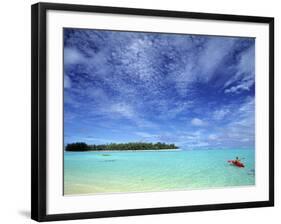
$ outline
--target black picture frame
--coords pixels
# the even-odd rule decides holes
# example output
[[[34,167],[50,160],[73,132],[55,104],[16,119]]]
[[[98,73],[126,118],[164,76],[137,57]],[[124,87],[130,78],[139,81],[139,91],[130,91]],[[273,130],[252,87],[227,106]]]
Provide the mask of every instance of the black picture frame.
[[[142,215],[168,213],[231,209],[261,207],[274,206],[274,18],[268,17],[263,17],[219,14],[187,12],[129,8],[110,7],[68,4],[42,3],[32,5],[31,23],[32,27],[31,35],[32,37],[31,60],[32,59],[31,71],[32,75],[32,87],[31,91],[32,95],[31,116],[32,137],[31,144],[32,149],[31,160],[31,174],[32,178],[31,183],[31,218],[37,221],[47,221],[79,219],[108,217]],[[46,118],[46,95],[46,35],[46,14],[48,10],[57,10],[81,12],[95,12],[116,14],[167,17],[212,20],[223,21],[246,22],[263,23],[269,25],[269,123],[269,200],[263,201],[236,203],[215,204],[188,206],[167,207],[106,211],[77,213],[59,214],[54,214],[50,215],[46,213],[46,137],[46,129],[47,125]]]

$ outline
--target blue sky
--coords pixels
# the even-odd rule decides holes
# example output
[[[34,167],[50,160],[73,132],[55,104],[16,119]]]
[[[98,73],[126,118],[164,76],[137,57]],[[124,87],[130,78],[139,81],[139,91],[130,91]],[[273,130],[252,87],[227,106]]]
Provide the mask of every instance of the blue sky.
[[[65,144],[72,142],[81,141],[91,144],[101,144],[115,142],[161,142],[174,143],[179,146],[187,148],[254,148],[255,128],[255,42],[254,38],[230,37],[129,32],[76,29],[64,28],[64,128]]]

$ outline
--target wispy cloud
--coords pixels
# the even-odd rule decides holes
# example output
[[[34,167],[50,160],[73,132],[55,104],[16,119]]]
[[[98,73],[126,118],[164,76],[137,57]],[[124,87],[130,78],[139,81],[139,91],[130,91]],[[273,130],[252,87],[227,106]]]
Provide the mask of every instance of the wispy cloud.
[[[109,135],[108,140],[135,140],[144,139],[154,141],[176,142],[181,145],[187,145],[195,147],[209,147],[220,144],[229,146],[240,145],[253,145],[254,137],[252,128],[255,124],[251,117],[254,117],[254,58],[255,51],[253,38],[215,37],[209,36],[179,35],[133,32],[121,32],[75,29],[64,29],[64,80],[65,130],[69,136],[77,136],[77,131],[86,127],[89,132],[94,133],[92,141],[96,138],[107,140],[102,135]]]
[[[230,113],[230,110],[227,108],[221,108],[223,109],[215,110],[213,113],[213,118],[216,120],[220,120],[222,119]]]
[[[230,54],[237,40],[238,39],[232,38],[225,38],[223,39],[212,37],[207,42],[202,52],[199,56],[198,62],[199,76],[201,80],[206,82],[208,81],[213,77],[216,70],[220,65],[222,63],[223,63],[227,55]]]
[[[202,120],[198,118],[194,118],[191,120],[191,124],[194,126],[199,126],[200,127],[205,126],[208,124]]]
[[[119,103],[111,105],[110,110],[109,108],[109,113],[114,115],[114,113],[115,113],[129,119],[135,118],[136,116],[136,115],[132,107],[125,103]]]
[[[86,59],[82,53],[74,47],[67,47],[65,48],[64,49],[64,63],[67,65],[78,64],[85,61]]]
[[[239,93],[243,91],[249,91],[252,86],[254,85],[255,73],[255,50],[254,46],[253,46],[248,49],[240,54],[239,57],[239,61],[236,66],[236,71],[235,75],[226,82],[224,86],[225,86],[225,93]]]
[[[145,132],[135,132],[135,134],[143,138],[153,138],[158,137],[158,135],[152,134]]]
[[[218,140],[218,136],[214,134],[210,134],[208,137],[208,141],[209,140],[213,141]]]
[[[67,88],[65,89],[70,88],[71,88],[71,79],[66,75],[64,75],[64,88]]]

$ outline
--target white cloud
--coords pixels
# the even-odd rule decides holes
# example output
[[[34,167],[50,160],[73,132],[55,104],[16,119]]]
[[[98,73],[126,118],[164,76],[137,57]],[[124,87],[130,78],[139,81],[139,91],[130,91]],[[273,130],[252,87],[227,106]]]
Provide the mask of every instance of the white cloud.
[[[226,55],[232,50],[236,40],[233,38],[221,39],[214,37],[216,38],[210,38],[205,47],[198,60],[198,67],[200,71],[200,72],[197,73],[200,75],[200,79],[203,81],[207,82],[211,79],[214,74],[214,73],[217,68],[222,62]]]
[[[65,89],[70,88],[71,88],[71,79],[67,76],[69,75],[64,74],[64,88],[67,88]]]
[[[181,55],[176,65],[169,65],[168,68],[172,71],[169,73],[169,77],[174,80],[178,93],[182,96],[186,96],[188,92],[192,89],[192,84],[199,81],[200,82],[207,83],[214,77],[216,69],[220,66],[227,55],[232,51],[237,39],[233,38],[222,39],[214,37],[208,37],[205,42],[200,44],[202,45],[197,48],[189,49],[186,54]]]
[[[224,109],[215,110],[213,114],[213,118],[216,120],[222,120],[230,111],[230,110],[226,108],[222,108]]]
[[[191,120],[191,124],[195,126],[205,126],[207,123],[202,120],[198,118],[194,118]]]
[[[85,36],[82,38],[73,34],[73,38],[69,39],[69,45],[77,47],[65,47],[65,102],[70,111],[75,107],[78,115],[90,116],[85,121],[92,120],[94,125],[107,123],[110,129],[113,123],[117,127],[122,122],[129,127],[132,134],[136,131],[134,137],[166,139],[187,145],[200,146],[215,145],[221,142],[228,144],[229,141],[240,142],[247,137],[251,142],[251,128],[254,124],[250,117],[254,117],[253,106],[248,102],[240,108],[241,102],[234,106],[234,101],[227,102],[220,108],[221,103],[210,102],[210,110],[213,104],[217,111],[209,110],[204,111],[205,105],[201,106],[195,93],[194,83],[212,84],[218,77],[217,87],[227,93],[237,93],[248,90],[253,85],[254,79],[252,75],[254,70],[249,66],[253,59],[251,52],[244,52],[239,55],[234,55],[234,46],[239,46],[238,53],[240,48],[245,48],[242,42],[236,38],[197,37],[193,38],[186,36],[172,38],[172,35],[155,37],[140,33],[122,32],[118,35],[106,31],[104,35],[91,31],[83,32]],[[171,131],[182,129],[182,133],[162,134],[160,127],[170,128],[172,122],[174,126]],[[236,60],[224,63],[226,59],[233,56]],[[216,71],[221,68],[225,68],[223,75]],[[184,123],[179,125],[174,120]],[[203,133],[195,133],[200,129]],[[227,85],[223,84],[228,81]]]
[[[110,112],[119,114],[120,115],[126,118],[129,118],[130,119],[135,117],[135,113],[132,107],[129,105],[125,103],[116,103],[118,104],[113,104],[110,108]]]
[[[243,113],[242,114],[253,115],[253,114],[255,107],[255,99],[252,97],[248,97],[250,98],[246,99],[245,103],[241,105],[240,109],[239,107],[239,112]]]
[[[249,91],[251,86],[254,84],[254,80],[250,79],[252,80],[247,80],[245,81],[243,80],[240,82],[241,83],[235,86],[233,86],[229,88],[224,91],[226,93],[240,93],[242,91]]]
[[[217,133],[218,138],[215,142],[220,142],[224,144],[226,143],[231,145],[235,147],[245,146],[249,146],[254,145],[255,137],[255,111],[254,98],[249,97],[241,105],[231,111],[233,112],[227,116],[231,116],[230,122],[226,123],[226,125],[222,127],[218,130],[218,135]]]
[[[208,137],[209,140],[213,141],[218,140],[218,136],[214,134],[210,134]]]
[[[144,119],[134,106],[128,103],[120,102],[122,103],[112,103],[112,102],[107,105],[104,105],[104,107],[98,111],[95,110],[94,113],[98,113],[106,118],[112,119],[116,119],[123,118],[127,119],[138,126],[138,127],[145,128],[153,128],[157,126],[156,124],[146,119]]]
[[[153,105],[157,105],[157,107],[159,110],[159,117],[163,119],[172,119],[182,113],[185,112],[193,107],[193,101],[179,102],[170,102],[173,100],[167,99],[164,99],[160,100],[153,100],[152,106]],[[167,105],[172,105],[172,107],[167,107]]]
[[[135,132],[135,134],[141,137],[146,138],[154,138],[158,136],[159,135],[152,134],[145,132]]]
[[[84,60],[84,58],[83,54],[79,52],[76,48],[70,48],[66,47],[68,48],[64,48],[64,63],[67,64],[77,64]]]
[[[225,93],[239,93],[243,91],[249,91],[252,86],[254,85],[255,77],[255,49],[256,48],[252,47],[246,51],[241,54],[239,58],[239,61],[235,68],[237,71],[235,75],[226,82],[224,86],[225,88]]]

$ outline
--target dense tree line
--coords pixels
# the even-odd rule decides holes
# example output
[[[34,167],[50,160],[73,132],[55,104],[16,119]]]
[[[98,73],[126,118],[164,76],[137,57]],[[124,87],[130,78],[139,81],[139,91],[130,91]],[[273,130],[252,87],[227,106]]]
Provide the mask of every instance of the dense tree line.
[[[114,143],[98,145],[87,145],[86,143],[82,142],[77,142],[75,143],[67,144],[65,148],[66,151],[88,151],[113,150],[152,150],[171,149],[177,149],[178,147],[173,144],[167,144],[159,142],[155,143],[134,142],[132,143],[118,143],[120,144]]]
[[[82,142],[77,142],[75,143],[67,144],[65,148],[66,151],[85,151],[89,150],[89,146],[86,143]]]

